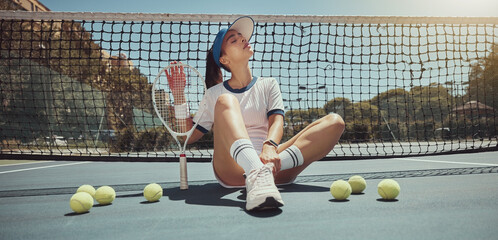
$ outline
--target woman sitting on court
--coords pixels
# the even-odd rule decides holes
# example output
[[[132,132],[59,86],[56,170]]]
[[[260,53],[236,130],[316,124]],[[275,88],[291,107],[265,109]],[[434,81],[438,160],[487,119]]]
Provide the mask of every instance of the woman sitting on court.
[[[253,54],[253,50],[248,42],[253,33],[254,23],[251,17],[240,17],[229,28],[220,30],[216,37],[213,45],[208,54],[205,81],[208,89],[203,99],[206,109],[199,108],[199,112],[205,111],[200,120],[196,115],[192,121],[199,123],[188,143],[195,142],[212,129],[214,133],[214,150],[212,163],[215,175],[223,187],[246,187],[247,191],[246,204],[246,210],[273,208],[283,206],[284,202],[275,184],[289,184],[311,163],[324,157],[331,151],[338,141],[344,130],[344,122],[338,114],[330,114],[312,123],[288,141],[284,143],[279,144],[283,134],[283,124],[284,108],[278,81],[273,78],[253,77],[248,63]],[[223,82],[222,75],[220,67],[231,73],[231,78]]]

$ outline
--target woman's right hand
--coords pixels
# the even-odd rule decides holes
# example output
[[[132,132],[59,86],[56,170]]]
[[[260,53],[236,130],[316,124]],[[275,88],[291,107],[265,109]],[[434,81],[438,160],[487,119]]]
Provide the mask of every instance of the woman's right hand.
[[[169,69],[169,72],[165,71],[166,76],[175,101],[175,105],[179,105],[185,103],[185,98],[184,91],[186,84],[186,75],[185,75],[183,66],[177,67],[179,66],[175,66],[175,67]],[[170,63],[172,64],[176,64],[178,62],[174,61]]]
[[[270,162],[274,164],[273,172],[274,176],[276,173],[280,171],[281,167],[281,160],[276,150],[277,150],[273,145],[263,144],[263,149],[260,155],[259,156],[262,163],[265,164],[270,163]]]

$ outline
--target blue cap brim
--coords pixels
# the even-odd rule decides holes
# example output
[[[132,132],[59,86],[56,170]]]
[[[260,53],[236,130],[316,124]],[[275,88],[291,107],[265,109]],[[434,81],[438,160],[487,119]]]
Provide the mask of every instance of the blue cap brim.
[[[221,29],[218,33],[216,37],[212,47],[214,60],[219,67],[221,67],[220,59],[222,43],[225,36],[228,31],[233,29],[240,33],[249,41],[252,36],[254,29],[254,21],[251,17],[247,16],[243,16],[234,21],[229,27],[225,29]]]

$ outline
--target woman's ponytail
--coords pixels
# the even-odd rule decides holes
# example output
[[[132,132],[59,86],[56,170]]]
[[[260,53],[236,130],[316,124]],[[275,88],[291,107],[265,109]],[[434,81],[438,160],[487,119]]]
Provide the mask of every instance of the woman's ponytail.
[[[206,61],[206,65],[205,82],[207,89],[223,81],[223,78],[221,70],[215,62],[214,60],[212,48],[208,52]]]

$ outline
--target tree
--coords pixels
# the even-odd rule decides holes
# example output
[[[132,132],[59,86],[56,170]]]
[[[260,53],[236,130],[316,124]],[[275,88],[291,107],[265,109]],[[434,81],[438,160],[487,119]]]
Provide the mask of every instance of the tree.
[[[110,127],[117,131],[126,128],[133,126],[133,107],[142,107],[147,109],[151,109],[150,84],[147,83],[147,79],[138,69],[134,68],[113,67],[103,78],[101,87],[105,89],[106,95],[107,114]],[[141,96],[147,96],[142,98]]]
[[[496,111],[498,108],[498,45],[496,44],[492,46],[491,51],[487,56],[483,58],[478,60],[471,65],[471,70],[469,74],[469,81],[465,83],[467,91],[467,93],[464,99],[475,100],[486,105],[493,107]]]
[[[385,121],[389,121],[406,122],[409,115],[407,110],[408,108],[408,104],[410,101],[410,95],[407,91],[402,88],[395,88],[381,93],[370,100],[370,103],[378,107],[380,112],[379,117],[385,118]]]
[[[410,117],[408,109],[411,102],[411,98],[409,92],[402,88],[398,88],[385,91],[374,97],[370,101],[371,104],[377,106],[379,110],[378,119],[379,124],[378,131],[374,134],[378,138],[389,141],[403,139],[407,137],[407,130],[406,123]]]
[[[349,105],[345,110],[345,115],[344,119],[346,124],[346,129],[343,138],[347,140],[358,142],[366,141],[375,137],[373,132],[378,124],[378,106],[373,105],[366,101],[363,102],[355,103]]]
[[[351,101],[347,98],[337,97],[327,102],[323,107],[324,111],[327,113],[336,113],[343,117],[345,116],[345,109],[351,105]]]
[[[284,119],[284,134],[282,138],[284,142],[289,139],[299,132],[311,123],[316,120],[326,115],[326,113],[323,108],[311,108],[309,109],[304,109],[290,110],[286,112]]]
[[[387,91],[383,92],[378,95],[373,97],[370,101],[371,103],[375,105],[380,105],[377,103],[383,102],[390,99],[395,98],[401,98],[406,97],[407,93],[407,91],[402,88],[397,88],[395,89],[391,89]]]
[[[409,92],[411,100],[409,104],[409,109],[408,109],[411,121],[423,121],[427,122],[430,121],[437,124],[437,125],[441,125],[446,116],[449,114],[452,108],[453,97],[448,89],[442,85],[437,83],[432,83],[428,86],[421,86],[413,87]]]
[[[0,10],[21,10],[25,11],[21,7],[12,1],[10,0],[0,0]]]
[[[69,137],[86,133],[101,127],[102,120],[101,116],[104,111],[107,117],[107,127],[118,131],[128,127],[134,132],[133,108],[139,108],[149,113],[153,112],[151,101],[151,85],[138,68],[126,67],[112,67],[109,58],[99,44],[95,43],[90,33],[78,22],[69,21],[3,20],[0,26],[0,73],[0,111],[0,126],[3,130],[0,137],[4,139],[21,138],[24,142],[54,134]],[[29,122],[29,131],[21,131],[27,127],[22,126],[24,122]]]

